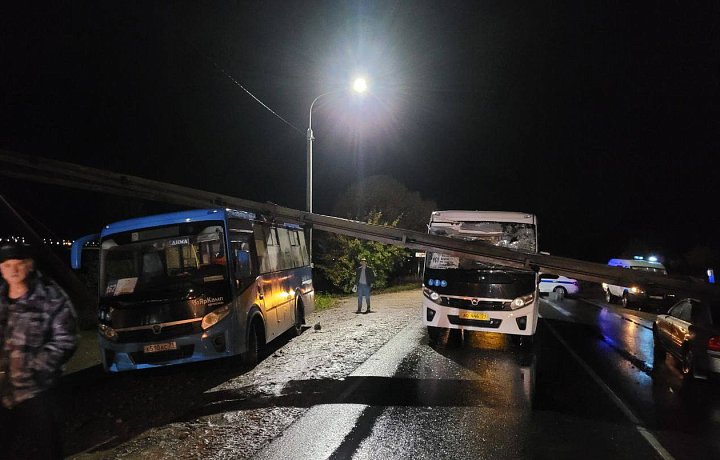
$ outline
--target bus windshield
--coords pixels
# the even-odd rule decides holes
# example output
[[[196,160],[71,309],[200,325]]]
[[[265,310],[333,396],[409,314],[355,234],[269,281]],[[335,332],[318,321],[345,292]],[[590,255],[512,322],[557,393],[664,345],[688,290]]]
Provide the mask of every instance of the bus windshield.
[[[469,241],[482,241],[497,246],[519,251],[536,252],[537,244],[535,226],[530,224],[507,222],[463,222],[457,223],[431,226],[429,233],[431,234]],[[492,268],[497,265],[482,262],[475,260],[437,253],[428,253],[427,260],[427,267],[431,269],[473,269]]]
[[[201,287],[209,283],[227,280],[226,255],[222,222],[203,222],[189,225],[164,227],[112,235],[102,242],[101,289],[100,296],[111,297],[122,295],[140,294],[157,289],[190,284]]]

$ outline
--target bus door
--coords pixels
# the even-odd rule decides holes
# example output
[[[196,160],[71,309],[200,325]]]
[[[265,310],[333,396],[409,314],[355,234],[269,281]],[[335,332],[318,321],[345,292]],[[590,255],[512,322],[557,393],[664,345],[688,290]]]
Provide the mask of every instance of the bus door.
[[[279,251],[276,229],[266,224],[255,224],[254,231],[256,246],[258,253],[258,259],[260,267],[260,275],[258,278],[258,293],[263,296],[264,300],[263,307],[267,330],[267,339],[268,341],[276,337],[282,333],[282,314],[278,311],[278,307],[281,302],[280,295],[280,288],[278,287]]]
[[[249,221],[229,219],[229,236],[228,265],[232,278],[235,306],[240,332],[245,330],[243,322],[246,320],[249,309],[256,303],[262,310],[264,300],[259,294],[256,283],[258,276],[258,264],[254,244],[252,227]]]
[[[294,322],[295,292],[293,288],[295,272],[291,249],[291,243],[288,229],[280,227],[277,230],[279,240],[280,252],[281,275],[278,284],[282,292],[281,296],[283,301],[280,307],[282,314],[282,323],[287,330]]]

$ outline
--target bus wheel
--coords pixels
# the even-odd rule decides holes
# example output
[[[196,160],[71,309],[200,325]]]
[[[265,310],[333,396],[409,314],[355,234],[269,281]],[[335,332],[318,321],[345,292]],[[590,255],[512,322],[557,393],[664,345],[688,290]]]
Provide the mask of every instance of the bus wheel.
[[[257,320],[253,321],[249,333],[248,331],[247,351],[241,355],[245,364],[251,368],[253,368],[258,364],[259,356],[259,348],[258,325],[259,324]]]
[[[428,326],[427,329],[428,329],[429,343],[433,344],[437,343],[444,329],[445,328],[436,327],[432,326]]]
[[[511,342],[515,345],[524,349],[531,348],[534,343],[535,339],[534,340],[535,335],[523,335],[515,334],[511,336]]]
[[[298,300],[295,307],[295,320],[293,330],[293,334],[298,337],[303,331],[303,326],[305,322],[304,307],[302,301]]]

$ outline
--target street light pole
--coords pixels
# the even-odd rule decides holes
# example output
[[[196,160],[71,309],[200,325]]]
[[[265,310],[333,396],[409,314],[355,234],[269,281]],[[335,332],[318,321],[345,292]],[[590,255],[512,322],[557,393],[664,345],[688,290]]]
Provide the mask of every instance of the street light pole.
[[[313,213],[313,201],[312,197],[313,179],[312,164],[313,166],[313,143],[314,137],[312,129],[312,111],[315,103],[321,98],[328,95],[342,91],[343,90],[334,90],[319,95],[311,102],[309,113],[309,121],[306,139],[307,139],[307,161],[306,182],[307,186],[306,193],[306,208],[309,213]],[[362,93],[367,90],[367,85],[364,79],[358,77],[353,84],[353,89],[355,92]],[[312,227],[309,230],[309,242],[308,247],[310,260],[312,265]]]
[[[312,101],[309,112],[309,126],[307,132],[307,169],[306,182],[307,186],[306,191],[306,209],[309,213],[313,213],[313,201],[312,197],[313,181],[313,172],[312,168],[313,164],[313,143],[314,137],[312,129],[312,111],[315,103],[321,98],[327,95],[341,91],[340,90],[329,91],[318,96]],[[309,230],[309,240],[308,247],[310,260],[312,265],[312,227]]]

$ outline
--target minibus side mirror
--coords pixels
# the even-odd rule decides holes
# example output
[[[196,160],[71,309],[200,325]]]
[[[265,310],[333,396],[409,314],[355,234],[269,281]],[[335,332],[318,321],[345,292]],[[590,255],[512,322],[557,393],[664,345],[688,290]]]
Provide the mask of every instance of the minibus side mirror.
[[[100,239],[100,234],[90,234],[82,237],[74,241],[71,247],[71,265],[73,269],[80,269],[82,260],[82,251],[85,244],[92,241],[96,241]]]

